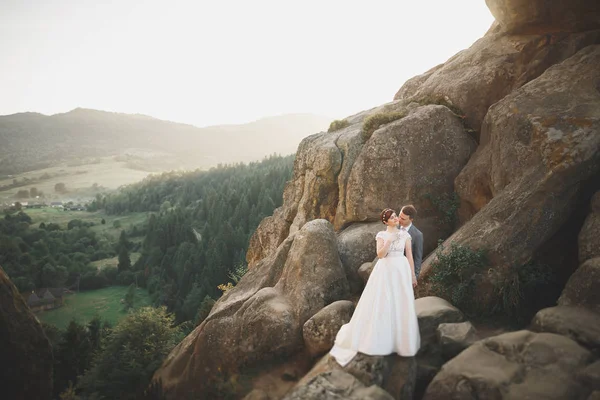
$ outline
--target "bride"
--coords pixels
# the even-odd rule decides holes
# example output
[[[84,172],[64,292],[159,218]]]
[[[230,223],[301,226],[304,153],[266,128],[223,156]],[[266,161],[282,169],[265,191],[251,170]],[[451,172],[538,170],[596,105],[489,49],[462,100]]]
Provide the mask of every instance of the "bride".
[[[378,260],[372,271],[350,322],[340,328],[330,353],[342,367],[349,363],[358,352],[370,355],[387,355],[393,353],[406,357],[415,356],[420,346],[420,336],[414,302],[413,289],[417,284],[412,253],[411,238],[407,231],[398,228],[398,215],[391,209],[384,209],[381,214],[381,220],[388,228],[376,235]]]

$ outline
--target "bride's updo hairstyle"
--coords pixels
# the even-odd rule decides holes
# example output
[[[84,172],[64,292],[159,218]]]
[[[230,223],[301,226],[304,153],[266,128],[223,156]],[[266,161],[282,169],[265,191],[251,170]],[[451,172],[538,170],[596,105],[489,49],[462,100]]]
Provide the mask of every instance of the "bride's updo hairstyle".
[[[394,212],[395,211],[389,208],[385,208],[381,213],[381,220],[383,224],[386,224],[391,216]]]

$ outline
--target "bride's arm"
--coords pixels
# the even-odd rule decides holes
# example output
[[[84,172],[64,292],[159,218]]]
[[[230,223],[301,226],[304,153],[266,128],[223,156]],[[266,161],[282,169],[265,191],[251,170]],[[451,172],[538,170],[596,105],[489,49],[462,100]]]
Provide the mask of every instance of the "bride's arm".
[[[381,238],[377,237],[377,255],[379,259],[384,258],[387,254],[388,253],[391,242],[392,241],[385,241]]]

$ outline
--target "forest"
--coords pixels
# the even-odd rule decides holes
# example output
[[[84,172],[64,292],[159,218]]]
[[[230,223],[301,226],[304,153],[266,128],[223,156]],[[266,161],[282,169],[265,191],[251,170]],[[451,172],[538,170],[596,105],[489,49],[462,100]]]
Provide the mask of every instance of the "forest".
[[[87,205],[87,211],[94,212],[103,211],[108,216],[147,211],[148,217],[144,222],[123,229],[117,241],[93,232],[94,222],[72,219],[65,228],[54,222],[33,223],[26,210],[9,209],[0,221],[0,264],[22,293],[41,287],[71,287],[78,283],[80,290],[97,289],[112,285],[147,288],[154,307],[131,310],[126,318],[113,327],[98,316],[87,322],[72,321],[64,331],[50,324],[42,324],[54,348],[55,359],[54,388],[55,398],[72,399],[114,395],[115,390],[129,398],[140,396],[154,371],[171,348],[207,316],[212,306],[227,287],[235,284],[246,270],[245,257],[249,240],[260,221],[282,204],[283,188],[292,175],[294,157],[272,155],[261,162],[218,166],[207,171],[175,172],[152,176],[139,183],[127,186],[114,193],[99,195]],[[98,268],[91,262],[115,257],[119,258],[117,267]],[[157,349],[154,355],[145,360],[134,347],[138,344]],[[114,359],[115,346],[133,346],[129,357]],[[136,262],[131,263],[130,254],[134,251],[142,254]],[[147,337],[153,331],[158,340]],[[131,369],[131,360],[138,366]]]

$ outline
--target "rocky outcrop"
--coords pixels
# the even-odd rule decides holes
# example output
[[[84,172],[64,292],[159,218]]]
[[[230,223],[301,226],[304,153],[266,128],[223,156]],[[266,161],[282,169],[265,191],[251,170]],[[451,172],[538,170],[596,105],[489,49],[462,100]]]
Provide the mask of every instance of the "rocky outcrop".
[[[574,34],[538,32],[532,35],[513,35],[502,32],[501,27],[497,25],[468,49],[460,52],[451,58],[444,64],[406,82],[395,95],[394,99],[409,102],[444,104],[449,106],[465,117],[465,121],[474,131],[475,137],[478,138],[482,123],[490,106],[537,77],[550,67],[567,59],[583,48],[596,43],[600,43],[600,31],[579,32]]]
[[[204,394],[221,380],[227,380],[230,375],[264,361],[277,361],[299,351],[303,347],[302,328],[305,322],[328,304],[348,296],[349,288],[337,251],[336,238],[330,223],[323,220],[315,220],[304,225],[302,229],[289,237],[280,245],[275,254],[256,264],[233,289],[229,290],[215,305],[206,320],[172,351],[155,375],[154,380],[161,380],[166,396],[171,399],[191,394],[200,395]],[[203,377],[200,383],[197,376]]]
[[[460,119],[444,106],[432,105],[421,107],[417,104],[406,105],[402,102],[394,102],[347,119],[352,125],[339,131],[313,135],[305,139],[299,147],[294,168],[294,176],[285,189],[283,206],[261,223],[251,240],[246,259],[250,265],[271,254],[288,233],[294,233],[308,221],[317,218],[327,219],[334,224],[334,228],[345,236],[343,230],[357,222],[378,222],[381,209],[388,207],[397,208],[406,203],[413,203],[419,211],[416,223],[424,234],[424,253],[431,251],[439,240],[452,230],[451,223],[443,218],[447,210],[441,210],[434,205],[438,198],[450,197],[454,192],[453,181],[475,150],[476,143],[465,131]],[[369,114],[392,113],[406,113],[405,117],[384,125],[367,138],[363,134],[362,123]],[[354,281],[360,263],[352,261],[358,265],[347,267],[355,274],[349,278]],[[364,228],[362,235],[370,229]],[[342,248],[342,258],[346,254]],[[443,158],[434,155],[444,154]]]
[[[52,348],[37,319],[29,309],[21,296],[2,268],[0,268],[0,359],[3,365],[0,374],[0,382],[3,398],[18,400],[42,399],[51,399],[53,384],[53,363]]]
[[[578,237],[579,249],[579,262],[582,263],[588,260],[596,257],[600,257],[600,192],[596,192],[591,201],[591,211],[587,217],[581,230]]]
[[[580,195],[585,185],[600,177],[600,92],[596,87],[600,81],[600,46],[589,46],[561,64],[552,67],[537,79],[515,91],[491,107],[486,117],[480,147],[456,180],[457,191],[463,202],[467,202],[477,213],[444,244],[454,243],[487,250],[496,273],[501,275],[511,266],[524,265],[566,223],[573,212],[582,202]],[[427,279],[434,255],[423,262],[421,277]],[[482,304],[489,304],[493,295],[488,292],[487,298],[481,298]]]
[[[593,198],[591,214],[582,208],[600,188],[600,33],[596,1],[487,0],[497,20],[485,36],[468,49],[404,84],[390,103],[348,117],[345,129],[309,136],[298,147],[292,180],[285,186],[283,205],[261,223],[251,240],[247,256],[250,272],[213,307],[210,317],[173,351],[155,377],[162,379],[170,397],[207,393],[207,387],[232,373],[248,371],[264,361],[274,366],[292,358],[306,361],[291,374],[285,373],[289,385],[274,392],[255,386],[249,398],[280,398],[295,379],[310,370],[286,396],[290,398],[375,398],[420,396],[427,390],[425,398],[583,398],[592,392],[595,370],[586,368],[597,353],[598,271],[598,194]],[[483,308],[498,304],[502,287],[518,275],[518,268],[543,256],[562,255],[548,264],[559,278],[554,294],[578,265],[577,246],[582,264],[568,282],[557,307],[540,311],[530,327],[543,333],[521,331],[480,340],[457,308],[432,295],[430,276],[435,254],[424,260],[419,281],[419,298],[416,303],[423,346],[416,358],[358,356],[344,370],[326,354],[311,370],[308,364],[327,351],[339,326],[349,318],[350,303],[334,301],[357,297],[375,259],[375,232],[382,229],[378,217],[382,208],[411,203],[420,211],[415,224],[424,234],[426,255],[445,237],[445,250],[455,243],[487,251],[491,266],[480,274],[473,300]],[[386,122],[368,132],[364,129],[376,115]],[[459,224],[454,223],[454,193],[460,197]]]
[[[465,133],[464,128],[457,117],[445,106],[430,105],[416,108],[405,117],[386,125],[375,131],[363,148],[352,168],[344,195],[346,208],[338,208],[336,220],[344,224],[363,220],[378,221],[381,210],[387,207],[398,208],[404,204],[413,203],[420,212],[417,223],[425,238],[424,253],[431,251],[435,245],[442,222],[439,217],[445,210],[436,210],[430,198],[448,196],[454,192],[454,179],[465,165],[475,149],[475,142]],[[431,225],[438,226],[435,230],[426,229]],[[426,222],[429,218],[435,220],[433,224]]]
[[[594,1],[582,0],[486,0],[486,4],[497,21],[505,31],[525,33],[577,32],[587,30],[600,28],[600,3]]]
[[[569,279],[557,303],[562,306],[579,306],[588,308],[600,314],[600,280],[600,256],[587,261],[581,265]]]
[[[505,398],[518,399],[563,399],[580,398],[588,391],[575,375],[591,361],[591,353],[569,338],[549,333],[535,333],[528,331],[518,331],[497,336],[479,341],[445,364],[426,390],[424,400],[459,398],[501,399]]]

